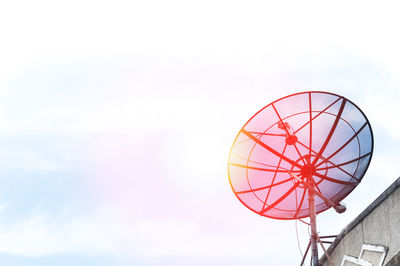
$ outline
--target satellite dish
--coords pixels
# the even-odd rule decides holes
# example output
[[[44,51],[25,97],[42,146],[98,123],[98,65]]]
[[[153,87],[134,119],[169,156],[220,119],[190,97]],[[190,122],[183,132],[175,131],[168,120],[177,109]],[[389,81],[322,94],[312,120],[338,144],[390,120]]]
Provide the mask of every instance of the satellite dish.
[[[236,196],[246,207],[260,215],[276,219],[297,219],[308,217],[315,221],[315,215],[332,207],[341,214],[346,208],[339,203],[360,183],[370,163],[373,150],[373,136],[370,124],[363,112],[354,103],[342,96],[327,92],[311,91],[298,93],[281,98],[267,105],[250,118],[236,136],[229,155],[228,172],[231,187]]]

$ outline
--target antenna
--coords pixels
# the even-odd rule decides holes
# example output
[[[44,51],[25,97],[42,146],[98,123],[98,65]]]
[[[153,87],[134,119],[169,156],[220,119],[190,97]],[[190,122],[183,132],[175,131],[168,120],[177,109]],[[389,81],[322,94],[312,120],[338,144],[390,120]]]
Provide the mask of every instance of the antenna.
[[[370,163],[373,150],[373,136],[370,124],[363,112],[354,103],[342,96],[328,92],[316,91],[309,91],[290,95],[277,100],[267,105],[250,118],[238,133],[231,148],[228,165],[228,172],[231,188],[238,199],[248,208],[259,215],[275,219],[288,220],[310,217],[311,235],[309,246],[311,249],[311,265],[318,266],[318,256],[317,241],[325,249],[317,233],[316,215],[332,207],[339,213],[343,213],[347,208],[340,203],[361,181]]]

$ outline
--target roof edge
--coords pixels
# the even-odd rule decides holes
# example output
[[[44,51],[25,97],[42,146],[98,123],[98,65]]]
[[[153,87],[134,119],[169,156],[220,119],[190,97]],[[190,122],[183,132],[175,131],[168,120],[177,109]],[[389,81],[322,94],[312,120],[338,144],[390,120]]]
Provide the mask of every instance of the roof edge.
[[[330,254],[335,248],[344,236],[350,231],[366,217],[390,195],[399,187],[400,187],[400,177],[399,177],[379,196],[360,214],[344,228],[329,247],[327,250],[327,253]],[[324,253],[323,255],[319,260],[319,264],[321,264],[326,260],[326,256]]]

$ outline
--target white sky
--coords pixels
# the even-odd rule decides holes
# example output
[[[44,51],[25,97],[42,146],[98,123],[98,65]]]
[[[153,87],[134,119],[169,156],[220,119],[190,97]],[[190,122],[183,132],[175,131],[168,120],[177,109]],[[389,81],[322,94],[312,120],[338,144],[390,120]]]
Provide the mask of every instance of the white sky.
[[[375,149],[371,165],[363,181],[345,201],[348,208],[346,214],[338,215],[331,211],[319,215],[320,234],[337,234],[399,176],[400,125],[397,113],[400,100],[400,38],[397,33],[400,20],[396,2],[349,1],[203,1],[9,1],[0,5],[0,144],[0,260],[11,265],[296,265],[300,260],[293,221],[277,221],[257,216],[240,204],[230,189],[226,172],[228,153],[237,131],[258,110],[279,97],[305,90],[326,90],[343,95],[357,104],[370,119],[375,134]],[[302,249],[307,243],[307,229],[299,224]]]

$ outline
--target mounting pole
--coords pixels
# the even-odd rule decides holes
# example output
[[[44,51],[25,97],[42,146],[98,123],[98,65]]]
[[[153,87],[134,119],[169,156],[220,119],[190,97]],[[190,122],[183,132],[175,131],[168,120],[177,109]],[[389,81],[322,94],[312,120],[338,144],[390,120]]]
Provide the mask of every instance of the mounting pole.
[[[314,194],[314,189],[309,189],[308,192],[308,196],[310,211],[310,216],[311,236],[311,240],[310,238],[311,244],[311,266],[318,266],[318,249],[317,244],[318,238],[316,224],[316,212]],[[312,178],[308,178],[308,180],[310,187],[314,188],[314,183]]]

